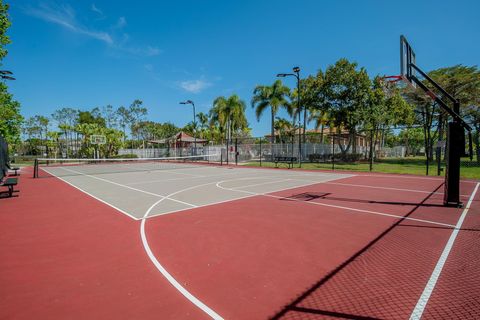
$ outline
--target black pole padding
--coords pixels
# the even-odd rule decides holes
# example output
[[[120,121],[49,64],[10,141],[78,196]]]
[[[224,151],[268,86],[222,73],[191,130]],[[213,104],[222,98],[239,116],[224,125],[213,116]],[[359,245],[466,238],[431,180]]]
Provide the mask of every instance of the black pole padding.
[[[34,163],[33,178],[38,178],[38,158],[35,158]]]
[[[447,150],[446,154],[447,156],[445,181],[444,206],[462,207],[462,203],[460,200],[460,156],[465,152],[464,135],[464,131],[462,125],[457,121],[448,122],[447,141]]]

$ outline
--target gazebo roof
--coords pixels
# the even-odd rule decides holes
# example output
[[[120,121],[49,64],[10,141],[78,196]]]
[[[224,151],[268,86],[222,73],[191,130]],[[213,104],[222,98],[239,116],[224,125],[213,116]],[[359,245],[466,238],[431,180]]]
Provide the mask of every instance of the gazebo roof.
[[[157,140],[151,140],[148,142],[162,144],[172,142],[181,142],[194,143],[195,141],[198,143],[204,143],[208,142],[208,140],[197,138],[196,139],[193,137],[182,131],[175,134],[175,135],[168,138]]]

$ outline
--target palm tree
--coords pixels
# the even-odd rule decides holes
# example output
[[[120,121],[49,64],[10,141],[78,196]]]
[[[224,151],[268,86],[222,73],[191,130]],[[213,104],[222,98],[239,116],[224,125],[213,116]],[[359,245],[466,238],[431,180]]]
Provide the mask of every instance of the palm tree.
[[[278,134],[279,138],[279,142],[283,143],[282,138],[282,136],[285,136],[290,135],[294,132],[292,131],[294,127],[292,125],[288,120],[283,118],[277,117],[274,122],[274,128],[275,130]]]
[[[263,113],[269,105],[271,108],[271,142],[273,146],[274,140],[274,122],[275,116],[279,110],[280,107],[284,107],[288,110],[290,104],[286,97],[289,96],[290,90],[288,87],[283,86],[281,80],[276,80],[272,86],[267,86],[259,85],[255,87],[254,91],[254,95],[251,102],[252,107],[255,108],[256,117],[258,121]]]
[[[320,139],[320,143],[323,143],[324,139],[324,127],[325,125],[329,125],[331,132],[331,119],[327,109],[312,109],[309,116],[308,121],[314,121],[315,123],[315,128],[317,131],[320,127],[321,128]]]
[[[208,128],[208,119],[209,121],[207,114],[203,113],[204,112],[199,112],[196,116],[198,120],[200,127],[201,134],[201,138],[205,138],[205,132]]]
[[[245,116],[245,112],[246,106],[244,101],[239,98],[237,94],[234,94],[227,98],[222,96],[215,99],[212,108],[209,112],[211,121],[211,125],[218,125],[221,132],[225,134],[226,139],[230,140],[233,134],[248,127],[248,123]]]

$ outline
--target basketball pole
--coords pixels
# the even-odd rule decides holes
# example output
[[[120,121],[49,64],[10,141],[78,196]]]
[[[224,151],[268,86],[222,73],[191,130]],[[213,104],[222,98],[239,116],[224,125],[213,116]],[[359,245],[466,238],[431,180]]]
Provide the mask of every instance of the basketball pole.
[[[451,95],[415,64],[415,54],[405,37],[401,34],[400,39],[400,53],[401,63],[400,65],[401,75],[408,84],[419,87],[436,103],[447,113],[453,118],[448,124],[447,131],[446,170],[445,179],[444,206],[462,207],[463,205],[460,199],[460,158],[465,155],[465,128],[469,133],[469,154],[472,159],[473,151],[471,137],[472,128],[463,119],[460,115],[460,103],[456,98]],[[441,94],[437,94],[424,83],[417,78],[416,73],[420,74],[431,86]],[[453,108],[452,108],[444,101],[449,101]]]

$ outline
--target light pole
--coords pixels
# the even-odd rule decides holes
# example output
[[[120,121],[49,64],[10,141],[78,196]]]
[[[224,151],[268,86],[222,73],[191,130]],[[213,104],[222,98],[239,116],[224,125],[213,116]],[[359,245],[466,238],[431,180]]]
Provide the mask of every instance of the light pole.
[[[191,104],[193,108],[193,115],[194,133],[194,155],[196,155],[196,149],[197,151],[196,142],[196,119],[195,106],[193,101],[192,100],[189,100],[185,101],[179,103],[181,104]]]
[[[277,74],[277,77],[283,77],[292,76],[296,78],[297,82],[297,106],[299,121],[299,131],[298,135],[299,143],[298,148],[299,146],[299,165],[301,168],[301,159],[302,155],[301,146],[301,118],[301,105],[300,84],[300,68],[298,67],[294,67],[293,70],[294,73],[283,73]],[[306,115],[306,109],[304,109],[304,115],[303,136],[303,141],[305,144]]]

